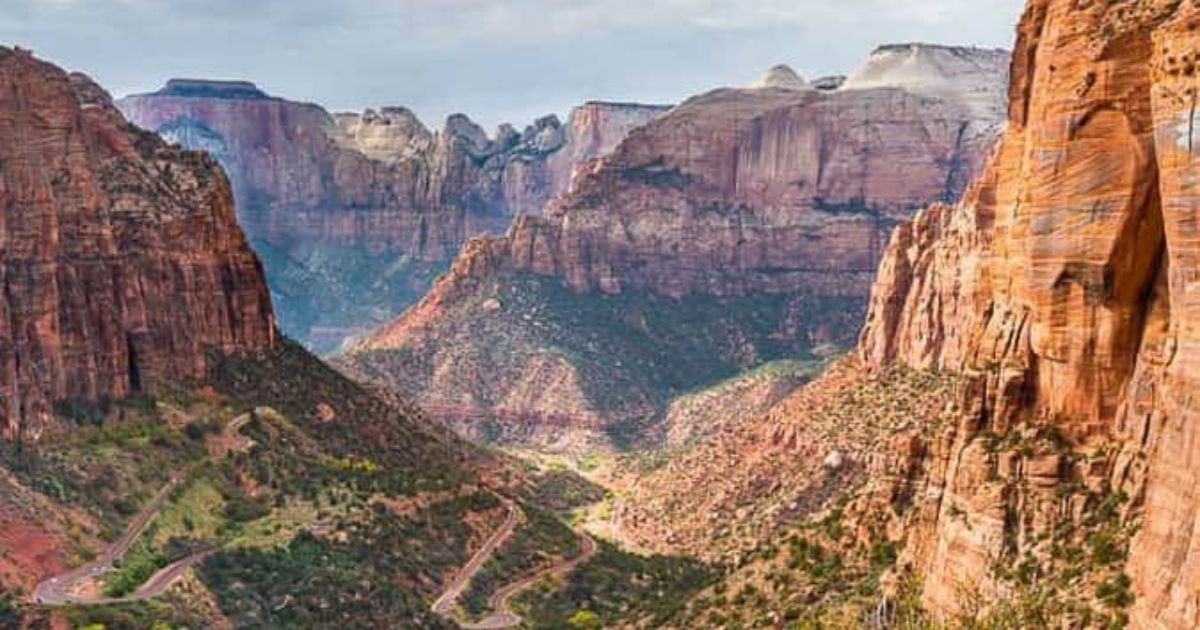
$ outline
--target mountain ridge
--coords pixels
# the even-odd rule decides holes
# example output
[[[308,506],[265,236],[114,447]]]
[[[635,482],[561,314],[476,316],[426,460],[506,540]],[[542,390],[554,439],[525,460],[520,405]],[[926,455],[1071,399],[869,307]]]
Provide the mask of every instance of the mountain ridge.
[[[551,204],[544,216],[519,216],[505,236],[472,240],[422,301],[349,348],[336,362],[350,373],[387,385],[436,408],[457,408],[476,420],[495,410],[508,421],[525,409],[531,419],[511,429],[542,444],[578,445],[605,442],[594,426],[639,426],[649,435],[670,398],[774,359],[801,358],[825,344],[852,346],[872,275],[892,225],[926,202],[955,196],[984,158],[1000,123],[957,103],[895,89],[815,91],[723,88],[696,96],[630,133],[609,157],[582,163],[568,193]],[[536,417],[589,417],[586,430],[564,432],[557,424],[538,429]],[[669,355],[694,356],[696,369],[675,369]],[[576,313],[569,300],[588,303],[597,317]],[[592,352],[601,347],[625,349],[607,359]],[[463,371],[479,372],[479,378],[452,379]],[[641,349],[626,347],[624,340],[637,338]]]

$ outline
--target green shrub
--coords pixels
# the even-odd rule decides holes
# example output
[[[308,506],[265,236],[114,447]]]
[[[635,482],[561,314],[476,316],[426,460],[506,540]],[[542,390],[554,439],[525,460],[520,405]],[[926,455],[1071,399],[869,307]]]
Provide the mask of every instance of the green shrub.
[[[572,628],[579,630],[598,630],[604,626],[598,614],[586,609],[581,609],[571,616],[567,623]]]

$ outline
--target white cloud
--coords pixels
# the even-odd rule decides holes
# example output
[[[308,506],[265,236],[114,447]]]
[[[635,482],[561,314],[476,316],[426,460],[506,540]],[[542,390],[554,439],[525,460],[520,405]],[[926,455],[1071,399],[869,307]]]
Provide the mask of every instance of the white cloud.
[[[411,105],[431,119],[461,109],[493,123],[503,119],[523,120],[591,97],[667,101],[713,86],[745,83],[773,63],[790,62],[806,75],[845,72],[880,42],[917,41],[1008,46],[1023,0],[338,0],[2,0],[0,41],[24,44],[60,65],[89,72],[115,92],[152,89],[172,75],[246,77],[283,96],[354,108],[391,102]]]

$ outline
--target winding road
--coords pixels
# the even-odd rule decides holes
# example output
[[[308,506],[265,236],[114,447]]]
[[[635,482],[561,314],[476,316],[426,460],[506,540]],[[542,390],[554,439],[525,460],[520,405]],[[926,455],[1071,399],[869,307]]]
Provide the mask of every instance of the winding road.
[[[105,598],[82,594],[85,585],[101,575],[115,569],[116,565],[159,512],[173,491],[184,479],[182,471],[175,471],[168,482],[151,500],[129,525],[121,536],[111,544],[94,560],[68,572],[50,578],[37,585],[33,594],[33,602],[46,605],[87,604],[105,604],[146,599],[160,594],[185,570],[203,558],[207,552],[188,557],[161,570],[131,596],[119,598]]]
[[[145,600],[159,596],[185,575],[188,571],[217,550],[210,549],[192,554],[159,570],[130,595],[115,598],[93,595],[87,589],[98,576],[112,571],[161,510],[173,492],[185,479],[185,471],[177,470],[134,519],[119,538],[107,547],[95,560],[69,571],[52,577],[37,585],[31,598],[33,603],[49,606],[76,605],[101,605]],[[501,630],[519,626],[523,619],[511,610],[510,603],[514,596],[550,576],[564,575],[596,554],[598,545],[589,535],[580,531],[582,553],[576,557],[543,569],[500,588],[489,597],[490,615],[474,623],[461,624],[465,630]],[[431,607],[433,613],[453,619],[455,605],[482,567],[514,533],[522,515],[520,507],[511,499],[499,497],[507,511],[506,519],[459,571]],[[228,453],[230,442],[251,417],[249,413],[232,419],[224,431],[222,447],[215,459]]]
[[[515,627],[522,623],[522,618],[511,610],[510,601],[515,595],[532,587],[547,577],[565,575],[579,565],[593,557],[598,549],[595,540],[585,533],[580,532],[582,551],[580,555],[572,559],[544,569],[503,587],[494,592],[489,599],[489,605],[493,613],[475,623],[461,624],[464,630],[500,630]]]
[[[431,608],[432,612],[445,617],[451,617],[456,602],[465,590],[470,581],[503,543],[506,539],[512,535],[520,519],[521,511],[513,501],[505,498],[501,498],[507,510],[508,514],[504,522],[488,539],[484,544],[459,571]]]
[[[198,564],[215,551],[211,549],[195,553],[166,566],[152,576],[130,595],[116,598],[97,596],[86,593],[87,585],[101,575],[115,570],[118,563],[161,510],[175,488],[183,482],[186,476],[184,469],[172,472],[169,480],[134,519],[119,538],[108,546],[95,560],[62,574],[50,578],[37,585],[31,598],[33,603],[51,606],[69,605],[100,605],[144,600],[159,596],[185,575],[187,570]],[[247,412],[232,419],[223,430],[221,451],[211,459],[223,458],[230,450],[228,446],[253,416]]]
[[[497,589],[488,599],[492,614],[476,622],[463,623],[454,618],[454,610],[456,602],[482,567],[514,532],[522,513],[518,505],[510,499],[500,497],[509,513],[506,520],[488,539],[482,548],[477,551],[458,573],[431,607],[432,612],[457,622],[466,630],[501,630],[518,626],[522,623],[522,618],[511,610],[510,603],[513,596],[531,587],[549,576],[564,575],[596,554],[598,545],[587,533],[579,532],[582,552],[574,558],[543,569]]]

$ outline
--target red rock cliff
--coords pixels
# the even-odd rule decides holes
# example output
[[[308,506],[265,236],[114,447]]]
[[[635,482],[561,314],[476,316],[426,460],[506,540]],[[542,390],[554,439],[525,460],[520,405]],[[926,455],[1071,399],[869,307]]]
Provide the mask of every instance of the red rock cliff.
[[[632,132],[611,157],[581,165],[569,194],[552,204],[547,218],[520,217],[504,241],[472,252],[504,250],[505,256],[494,264],[561,278],[573,289],[617,293],[625,285],[673,295],[693,293],[746,294],[789,291],[802,288],[865,295],[891,226],[931,199],[954,199],[985,158],[995,137],[999,118],[939,92],[935,98],[905,82],[888,83],[884,72],[877,83],[830,92],[789,88],[722,89],[695,98]],[[921,57],[930,51],[967,56],[975,73],[962,90],[971,94],[990,84],[993,101],[999,99],[1006,53],[913,45],[899,48]],[[873,67],[879,55],[898,47],[884,47],[864,67]],[[460,270],[488,267],[461,263]]]
[[[507,235],[469,246],[421,303],[356,346],[350,358],[372,364],[371,374],[432,405],[505,406],[509,415],[520,415],[532,399],[521,384],[542,379],[529,374],[531,359],[490,369],[479,378],[452,380],[443,377],[484,359],[467,356],[459,331],[476,330],[480,355],[526,334],[539,335],[538,323],[554,314],[533,313],[499,324],[498,307],[470,308],[490,291],[501,305],[518,293],[509,283],[514,276],[547,278],[582,296],[618,297],[633,313],[617,316],[611,326],[590,322],[586,331],[569,325],[566,336],[605,336],[624,326],[655,341],[681,336],[675,331],[649,329],[644,313],[625,302],[654,301],[656,315],[678,308],[669,318],[701,319],[680,300],[719,302],[730,317],[697,334],[712,335],[711,364],[745,369],[767,357],[796,356],[824,343],[853,343],[875,267],[892,227],[930,201],[955,199],[984,159],[999,129],[1007,54],[1003,52],[909,45],[880,49],[863,67],[873,70],[833,91],[817,91],[800,80],[766,82],[764,87],[718,90],[693,98],[635,130],[608,157],[581,164],[568,193],[551,204],[546,215],[518,217]],[[625,386],[608,388],[639,404],[621,412],[644,418],[669,391],[637,392]],[[557,415],[595,418],[598,394],[574,393],[556,399],[587,402],[554,409]],[[693,374],[663,379],[658,368],[630,379],[651,390],[651,380],[701,386]],[[645,350],[636,356],[611,359],[614,374],[659,358]],[[937,78],[951,72],[971,77],[959,95]],[[595,372],[596,363],[580,361],[554,373]],[[529,343],[535,352],[561,342],[562,336]],[[994,102],[991,108],[979,107],[979,89]],[[767,315],[763,305],[772,299],[782,304]],[[367,354],[377,351],[386,356],[378,365]],[[503,324],[520,327],[500,333]],[[494,342],[479,339],[496,333]]]
[[[208,349],[229,352],[258,348],[273,343],[273,312],[259,264],[237,225],[229,184],[217,164],[202,154],[178,150],[126,123],[103,91],[83,75],[69,75],[23,51],[0,48],[0,274],[4,289],[0,304],[0,428],[6,438],[32,438],[51,427],[54,404],[64,400],[93,400],[152,391],[160,379],[202,376]]]
[[[400,107],[331,116],[319,106],[270,97],[249,83],[173,80],[160,92],[123,98],[119,105],[132,121],[186,147],[210,151],[229,171],[245,230],[263,257],[285,331],[321,350],[335,349],[344,338],[388,319],[423,294],[433,276],[452,260],[464,240],[479,234],[504,232],[515,213],[540,213],[549,200],[565,190],[576,162],[608,152],[631,129],[661,113],[663,107],[591,104],[576,110],[566,128],[553,116],[540,119],[521,133],[506,124],[493,137],[464,115],[451,116],[437,133],[426,128],[410,110]]]
[[[991,570],[998,561],[1020,557],[1051,558],[1045,542],[1059,527],[1083,523],[1105,496],[1129,497],[1121,512],[1122,523],[1138,527],[1125,562],[1135,598],[1131,625],[1141,628],[1192,628],[1200,623],[1200,551],[1195,536],[1200,479],[1200,418],[1195,401],[1200,385],[1196,228],[1200,205],[1192,189],[1200,171],[1194,125],[1200,56],[1200,8],[1192,1],[1095,2],[1031,0],[1021,23],[1013,64],[1008,131],[988,170],[962,205],[933,207],[894,235],[875,288],[861,353],[876,366],[894,361],[961,372],[969,382],[961,396],[965,414],[934,452],[921,522],[908,553],[926,580],[925,602],[936,611],[956,610],[956,587],[978,583],[1002,591]],[[1067,453],[995,451],[991,439],[1013,434],[1056,434],[1070,446]]]

